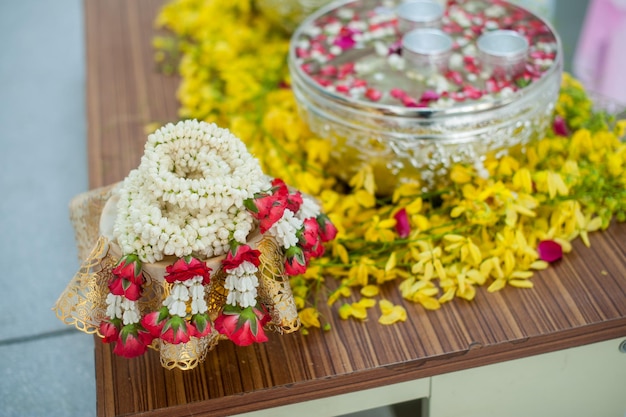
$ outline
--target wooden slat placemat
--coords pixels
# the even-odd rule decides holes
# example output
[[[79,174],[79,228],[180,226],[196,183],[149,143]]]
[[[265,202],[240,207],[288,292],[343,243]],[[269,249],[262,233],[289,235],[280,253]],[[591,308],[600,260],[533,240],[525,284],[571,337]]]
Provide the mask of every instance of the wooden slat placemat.
[[[140,358],[128,360],[114,356],[109,346],[95,340],[98,416],[131,415],[141,413],[152,416],[227,415],[360,390],[605,340],[626,335],[626,224],[615,224],[606,232],[593,234],[591,249],[586,248],[577,240],[574,251],[553,267],[536,275],[532,291],[508,288],[492,295],[480,288],[474,302],[455,301],[434,312],[427,312],[419,305],[405,304],[410,320],[391,326],[380,326],[373,316],[368,322],[340,321],[335,311],[322,310],[334,329],[329,332],[314,331],[309,334],[271,335],[267,344],[238,348],[229,342],[222,342],[197,369],[190,371],[168,371],[161,367],[157,353],[152,351]],[[175,93],[179,79],[159,74],[155,69],[150,41],[154,35],[153,21],[164,0],[85,0],[89,171],[91,187],[99,187],[121,180],[138,165],[145,141],[145,126],[153,122],[163,123],[177,120]],[[395,303],[404,303],[392,283],[383,295]]]

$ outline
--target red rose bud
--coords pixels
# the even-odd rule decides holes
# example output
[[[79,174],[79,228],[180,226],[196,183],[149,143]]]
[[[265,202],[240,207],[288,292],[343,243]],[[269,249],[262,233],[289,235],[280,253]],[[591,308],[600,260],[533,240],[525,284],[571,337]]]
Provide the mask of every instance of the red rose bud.
[[[405,208],[401,208],[399,211],[394,214],[394,218],[396,222],[395,228],[400,238],[404,239],[409,236],[411,229],[407,213]]]
[[[537,249],[540,259],[547,262],[551,263],[561,259],[563,255],[562,248],[560,244],[552,240],[544,240],[539,243]]]
[[[116,276],[125,279],[141,286],[144,280],[141,268],[141,263],[137,256],[133,254],[129,254],[122,257],[116,266],[111,272]]]
[[[320,228],[316,218],[311,217],[304,220],[303,224],[303,228],[298,232],[298,236],[300,245],[306,250],[315,247],[320,240]]]
[[[295,193],[293,193],[288,195],[287,200],[286,209],[288,209],[294,213],[297,213],[303,201],[302,195],[299,191]]]
[[[115,276],[109,281],[108,288],[112,294],[120,296],[124,296],[128,299],[134,301],[138,300],[140,298],[142,290],[141,285],[123,278]]]
[[[169,317],[169,311],[167,307],[163,307],[157,311],[152,312],[145,315],[141,320],[141,325],[154,337],[159,337],[166,322]]]
[[[128,358],[133,358],[141,355],[145,353],[149,344],[152,343],[153,337],[139,325],[135,324],[123,326],[120,332],[118,340],[115,345],[113,352],[117,355]]]
[[[203,262],[191,256],[185,256],[187,257],[180,258],[172,265],[166,267],[166,273],[165,280],[169,283],[173,283],[176,281],[185,281],[193,278],[197,276],[201,276],[205,285],[210,282],[210,275],[211,269]]]
[[[166,322],[162,330],[160,337],[163,341],[173,344],[185,343],[189,342],[190,338],[191,325],[184,319],[176,315],[169,318]]]
[[[209,317],[207,312],[202,314],[198,313],[193,315],[191,319],[191,323],[192,325],[190,329],[191,331],[191,336],[198,337],[198,338],[203,337],[207,335],[211,332],[211,327]]]
[[[259,343],[266,342],[268,339],[263,329],[263,325],[269,320],[269,316],[264,312],[256,308],[250,307],[243,309],[228,304],[214,322],[215,329],[221,334],[225,335],[232,341],[239,346],[247,346],[253,343]]]
[[[281,191],[281,187],[277,187],[277,192],[271,195],[265,194],[257,198],[245,200],[244,203],[245,206],[255,219],[259,220],[260,233],[264,233],[283,216],[287,203],[287,196],[288,194]]]
[[[280,199],[284,200],[288,197],[289,193],[289,191],[288,187],[285,182],[281,179],[279,178],[274,178],[271,183],[272,185],[272,196],[276,197]]]
[[[306,272],[307,265],[306,258],[301,248],[297,246],[293,246],[288,248],[285,254],[285,274],[289,276],[299,275]]]
[[[103,337],[102,341],[105,343],[110,343],[118,341],[121,324],[120,319],[112,319],[109,321],[103,321],[100,323],[99,332]]]
[[[326,215],[322,213],[317,216],[317,221],[319,225],[320,229],[320,237],[323,242],[327,242],[332,240],[336,237],[337,229]]]
[[[229,271],[236,268],[246,261],[251,263],[258,267],[260,263],[260,254],[261,254],[259,250],[253,250],[250,246],[246,245],[238,245],[230,250],[227,254],[226,258],[222,261],[222,265],[225,271]]]

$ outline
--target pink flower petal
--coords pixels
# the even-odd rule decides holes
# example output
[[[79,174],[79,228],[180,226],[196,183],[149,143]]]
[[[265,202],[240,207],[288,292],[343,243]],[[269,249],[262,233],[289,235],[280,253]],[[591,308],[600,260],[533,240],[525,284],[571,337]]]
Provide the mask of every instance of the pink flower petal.
[[[553,131],[556,135],[563,136],[567,136],[568,134],[568,130],[566,122],[564,118],[559,115],[554,116],[553,127]]]
[[[551,263],[561,259],[563,255],[563,251],[560,244],[552,240],[544,240],[539,243],[537,249],[540,259],[547,262]]]
[[[396,225],[395,227],[399,237],[403,239],[409,236],[411,230],[409,221],[407,213],[405,208],[401,208],[394,216],[396,221]]]

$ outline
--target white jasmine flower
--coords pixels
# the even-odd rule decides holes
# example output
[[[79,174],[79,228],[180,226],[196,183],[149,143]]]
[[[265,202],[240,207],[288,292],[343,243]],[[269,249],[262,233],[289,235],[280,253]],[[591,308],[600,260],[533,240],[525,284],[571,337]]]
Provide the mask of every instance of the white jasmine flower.
[[[321,209],[318,203],[314,199],[303,194],[302,197],[303,201],[297,214],[297,218],[303,221],[308,218],[317,217],[321,213]]]
[[[173,124],[168,124],[149,136],[144,151],[140,166],[128,175],[121,187],[114,232],[124,253],[136,253],[143,262],[154,262],[162,259],[166,255],[186,256],[193,252],[203,257],[210,257],[223,254],[228,246],[228,241],[234,234],[237,241],[244,243],[253,226],[253,218],[244,208],[243,201],[264,189],[266,181],[258,161],[250,155],[243,143],[229,131],[208,123],[189,120]],[[202,222],[195,220],[201,218],[212,220],[216,218],[221,222]],[[217,224],[213,230],[207,228],[208,224]]]
[[[107,307],[106,312],[107,316],[113,319],[118,318],[122,318],[123,314],[122,307],[122,302],[125,297],[109,293],[106,299]]]
[[[253,292],[246,292],[240,293],[239,300],[239,305],[243,308],[251,307],[252,306],[256,305],[256,290]]]
[[[297,244],[298,240],[296,233],[303,225],[303,221],[294,216],[294,213],[290,210],[286,209],[283,215],[266,233],[274,237],[275,237],[279,244],[286,249]]]

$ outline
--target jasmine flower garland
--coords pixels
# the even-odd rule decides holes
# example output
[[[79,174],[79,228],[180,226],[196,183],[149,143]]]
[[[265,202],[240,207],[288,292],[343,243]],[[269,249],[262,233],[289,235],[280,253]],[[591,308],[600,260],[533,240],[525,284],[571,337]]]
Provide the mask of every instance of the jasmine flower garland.
[[[149,136],[139,168],[131,172],[124,182],[117,208],[118,214],[114,228],[119,243],[124,253],[135,253],[141,261],[153,263],[168,255],[180,257],[195,254],[203,258],[208,258],[226,253],[231,239],[244,243],[253,226],[253,219],[246,211],[243,202],[269,186],[257,160],[250,155],[241,141],[227,130],[219,128],[215,125],[193,120],[167,125]]]
[[[316,202],[297,191],[292,192],[282,180],[269,178],[264,175],[257,160],[249,154],[244,144],[227,130],[208,123],[190,120],[164,126],[148,137],[141,163],[123,182],[119,195],[114,233],[124,255],[113,271],[106,302],[108,319],[101,323],[100,330],[105,342],[115,343],[114,352],[126,357],[141,355],[155,338],[170,344],[188,343],[192,337],[201,338],[210,334],[212,329],[206,297],[207,288],[214,273],[203,260],[223,256],[220,267],[226,274],[224,287],[228,292],[224,306],[213,323],[215,329],[239,345],[266,341],[263,325],[269,321],[268,309],[257,301],[261,252],[246,244],[253,231],[273,237],[283,249],[285,274],[292,275],[304,272],[311,258],[321,256],[324,250],[322,243],[333,238],[337,232],[322,214]],[[161,307],[142,316],[138,303],[143,291],[142,262],[154,263],[169,256],[179,258],[166,268],[167,296],[161,301]]]

